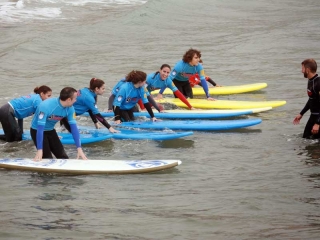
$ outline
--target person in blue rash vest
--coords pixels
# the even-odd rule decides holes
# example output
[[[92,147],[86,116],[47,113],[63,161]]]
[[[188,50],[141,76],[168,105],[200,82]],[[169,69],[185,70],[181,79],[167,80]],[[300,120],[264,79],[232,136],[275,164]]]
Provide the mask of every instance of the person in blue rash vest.
[[[122,78],[114,87],[112,90],[111,96],[109,97],[108,106],[108,112],[114,111],[113,110],[113,104],[115,97],[123,84],[126,82],[126,78]],[[154,100],[148,91],[146,91],[148,101],[150,102],[152,106],[153,106],[160,112],[162,109],[159,108],[159,106]],[[140,99],[140,101],[133,107],[133,112],[139,112],[139,109],[137,105],[139,105],[141,109],[144,109],[143,104]]]
[[[126,77],[126,82],[122,85],[115,98],[113,104],[115,108],[114,110],[115,116],[115,121],[118,125],[122,121],[126,122],[134,120],[133,112],[133,108],[141,98],[144,105],[153,121],[158,120],[154,116],[154,114],[148,101],[146,92],[145,88],[146,78],[147,74],[141,71],[137,71],[133,70]]]
[[[98,95],[102,95],[105,91],[105,83],[102,79],[92,78],[90,81],[89,88],[83,88],[78,91],[77,98],[76,102],[73,105],[75,112],[77,116],[82,114],[86,112],[88,112],[97,129],[101,128],[100,127],[98,121],[100,121],[105,127],[109,129],[110,132],[114,133],[119,132],[110,126],[110,125],[100,113],[98,108],[96,104],[97,102],[97,97]],[[60,122],[69,132],[71,131],[69,123],[67,118],[63,118]]]
[[[299,124],[301,119],[305,113],[306,113],[309,109],[311,113],[308,121],[305,127],[304,132],[302,137],[309,139],[319,139],[320,137],[319,129],[320,121],[320,78],[317,73],[317,62],[313,59],[306,59],[301,63],[302,67],[302,72],[304,77],[308,79],[307,89],[307,93],[309,98],[305,106],[301,111],[294,119],[293,123],[294,125]]]
[[[61,90],[59,98],[51,98],[44,101],[39,105],[33,118],[31,124],[30,133],[34,143],[37,149],[36,155],[34,159],[36,161],[40,161],[44,158],[52,158],[52,153],[59,159],[67,159],[69,155],[67,155],[56,131],[54,128],[56,123],[60,121],[62,118],[67,117],[75,143],[77,150],[77,158],[87,159],[81,147],[81,143],[79,133],[76,122],[75,117],[75,111],[73,105],[76,100],[77,96],[77,90],[71,87],[66,87]]]
[[[0,120],[3,128],[4,134],[0,135],[0,139],[9,142],[18,141],[22,141],[23,127],[23,119],[30,116],[35,113],[36,109],[41,102],[47,98],[51,97],[52,93],[51,88],[45,85],[40,86],[34,89],[34,94],[31,94],[14,99],[3,105],[0,109]]]
[[[199,63],[201,56],[201,52],[195,49],[190,48],[183,56],[183,59],[176,63],[175,67],[171,72],[168,78],[169,82],[171,80],[182,94],[186,97],[192,99],[193,95],[192,88],[189,81],[189,78],[196,74],[200,75],[201,84],[208,100],[216,100],[210,96],[208,90],[208,86],[205,77],[203,66]],[[159,93],[162,95],[165,88],[162,88]]]
[[[179,91],[172,81],[167,77],[170,73],[171,69],[170,65],[166,64],[163,64],[160,68],[160,70],[154,73],[150,74],[147,75],[147,82],[146,80],[147,88],[147,89],[150,94],[153,90],[165,88],[170,88],[174,94],[176,96],[183,102],[191,109],[193,109],[191,105],[187,100],[183,94]],[[158,97],[162,99],[162,95]]]

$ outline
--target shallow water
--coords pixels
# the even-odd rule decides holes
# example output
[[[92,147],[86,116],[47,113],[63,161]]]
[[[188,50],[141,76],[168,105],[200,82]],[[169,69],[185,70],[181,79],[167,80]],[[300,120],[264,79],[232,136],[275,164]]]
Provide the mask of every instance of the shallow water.
[[[240,118],[262,118],[262,124],[238,130],[215,132],[195,132],[193,136],[172,141],[130,141],[108,140],[100,143],[84,146],[85,153],[92,159],[181,159],[183,164],[173,169],[152,174],[87,176],[62,176],[2,170],[0,174],[1,183],[0,192],[0,239],[242,239],[318,239],[320,234],[319,218],[320,154],[318,141],[300,139],[309,114],[302,119],[300,126],[293,126],[292,121],[306,103],[306,81],[301,74],[300,63],[306,58],[312,57],[319,61],[318,46],[320,25],[318,18],[320,2],[308,0],[303,2],[295,0],[271,1],[229,1],[205,0],[197,2],[189,0],[109,1],[53,1],[21,1],[0,2],[0,66],[1,80],[0,99],[2,104],[11,99],[31,92],[36,85],[47,84],[53,89],[55,97],[65,85],[78,88],[86,87],[93,76],[105,80],[108,90],[132,68],[154,73],[163,63],[174,65],[189,47],[200,49],[206,72],[220,85],[237,85],[258,82],[268,82],[268,87],[259,92],[214,97],[221,99],[262,101],[267,100],[287,100],[287,105],[266,112]],[[32,142],[6,143],[0,141],[0,157],[33,157],[36,152]],[[107,108],[108,93],[98,99],[99,108],[103,110]],[[70,157],[77,156],[73,145],[65,147]],[[91,125],[90,119],[82,118],[77,122],[82,125]],[[31,120],[26,118],[25,127],[29,126]]]

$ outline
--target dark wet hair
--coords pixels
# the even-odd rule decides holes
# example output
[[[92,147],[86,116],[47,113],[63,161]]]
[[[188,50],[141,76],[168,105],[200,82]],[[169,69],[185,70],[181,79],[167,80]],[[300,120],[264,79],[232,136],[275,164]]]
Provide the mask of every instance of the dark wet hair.
[[[105,83],[103,80],[95,78],[93,78],[90,80],[90,84],[89,88],[94,91],[96,88],[101,88]]]
[[[306,59],[301,63],[305,68],[309,68],[312,73],[316,73],[317,71],[317,64],[315,60],[313,59]]]
[[[200,58],[201,58],[201,52],[195,49],[190,48],[183,56],[182,60],[187,63],[190,63],[192,60],[195,54],[196,55]]]
[[[64,101],[68,99],[68,98],[72,98],[75,92],[77,92],[77,90],[71,87],[66,87],[62,89],[60,93],[60,100]]]
[[[132,72],[131,70],[131,72],[127,74],[126,79],[127,82],[132,82],[134,84],[145,81],[147,76],[147,74],[145,72],[133,70]]]
[[[34,93],[39,94],[41,93],[46,94],[48,92],[52,92],[51,88],[45,85],[43,85],[39,87],[35,87],[34,89]]]
[[[169,64],[163,64],[162,66],[161,64],[160,70],[161,70],[166,67],[170,69],[171,71],[171,68]],[[158,70],[157,72],[155,72],[154,76],[152,78],[154,79],[156,75],[160,73]]]

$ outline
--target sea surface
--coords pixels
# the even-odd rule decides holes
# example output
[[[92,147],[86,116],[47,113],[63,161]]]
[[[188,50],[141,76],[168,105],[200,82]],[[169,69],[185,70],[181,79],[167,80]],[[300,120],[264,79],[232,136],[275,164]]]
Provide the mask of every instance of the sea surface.
[[[48,84],[53,90],[53,95],[57,97],[62,87],[71,86],[77,89],[87,87],[92,76],[106,81],[107,92],[97,100],[101,111],[107,109],[108,96],[115,83],[133,69],[149,73],[157,71],[164,62],[173,66],[190,47],[201,50],[206,73],[220,85],[239,85],[266,81],[268,87],[260,91],[245,94],[213,96],[218,99],[259,101],[276,100],[286,100],[287,104],[266,112],[233,119],[252,118],[262,118],[262,124],[238,130],[215,132],[195,132],[193,136],[169,141],[150,141],[110,140],[82,147],[89,159],[182,159],[182,165],[172,169],[152,174],[71,176],[0,170],[0,239],[175,239],[235,239],[320,239],[320,151],[319,142],[315,140],[303,140],[301,136],[309,115],[304,116],[299,126],[291,123],[307,101],[306,87],[307,83],[301,72],[301,62],[308,57],[319,61],[320,22],[319,18],[320,4],[319,0],[282,0],[278,1],[248,0],[148,0],[22,0],[16,1],[0,0],[0,105],[5,104],[9,100],[32,92],[37,85]],[[35,157],[36,149],[31,141],[11,143],[0,142],[0,158]],[[75,147],[71,145],[65,148],[71,159],[76,157]],[[78,119],[78,124],[92,126],[91,120],[84,117]],[[25,129],[29,128],[31,119],[25,119]]]

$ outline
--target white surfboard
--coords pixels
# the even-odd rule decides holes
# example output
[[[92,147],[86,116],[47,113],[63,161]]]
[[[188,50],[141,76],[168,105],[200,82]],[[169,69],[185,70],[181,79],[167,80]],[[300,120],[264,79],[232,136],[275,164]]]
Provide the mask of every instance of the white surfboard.
[[[16,170],[31,171],[51,173],[74,174],[121,174],[144,173],[157,171],[166,169],[171,168],[177,166],[181,164],[181,160],[90,160],[68,159],[45,159],[37,162],[32,159],[24,158],[20,158],[12,159],[7,158],[3,159],[0,159],[0,168],[12,169]]]

